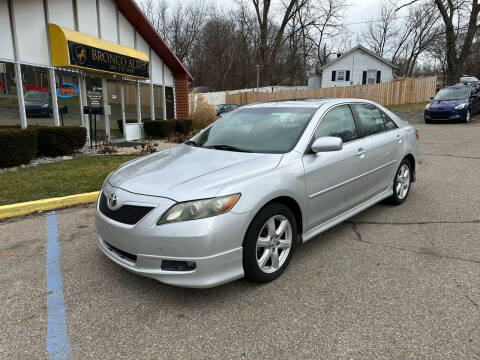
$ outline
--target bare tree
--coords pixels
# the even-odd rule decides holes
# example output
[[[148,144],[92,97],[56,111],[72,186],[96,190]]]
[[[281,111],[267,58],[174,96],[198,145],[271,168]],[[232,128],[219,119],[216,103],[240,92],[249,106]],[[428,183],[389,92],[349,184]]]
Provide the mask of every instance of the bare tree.
[[[395,40],[398,34],[396,6],[391,1],[381,3],[379,18],[371,20],[368,26],[368,31],[364,34],[365,40],[368,45],[372,50],[374,52],[381,57],[385,57],[390,54],[395,45]],[[397,49],[402,46],[396,45]]]
[[[447,82],[456,82],[461,75],[465,61],[471,50],[473,40],[477,30],[477,24],[480,7],[477,0],[472,0],[470,5],[468,1],[438,0],[434,0],[439,10],[445,26],[446,49],[447,77]],[[459,23],[460,19],[469,13],[468,22],[463,30]],[[462,44],[457,44],[458,35],[459,31],[464,31],[464,35]],[[457,20],[457,24],[453,24]]]
[[[280,13],[279,19],[281,19],[279,23],[274,25],[271,18],[271,0],[252,0],[257,18],[260,38],[259,41],[259,59],[262,72],[267,78],[270,83],[273,81],[273,76],[274,72],[272,66],[275,62],[281,46],[285,40],[284,36],[287,25],[295,15],[299,11],[307,4],[309,0],[287,0],[282,9],[277,11]]]
[[[208,16],[208,11],[211,6],[207,1],[196,0],[184,6],[181,2],[176,3],[172,8],[169,8],[166,0],[144,0],[139,3],[142,10],[154,27],[162,36],[179,60],[188,64],[190,61],[191,52],[198,38],[200,31]]]
[[[418,4],[409,8],[409,15],[406,22],[406,28],[412,30],[410,31],[411,39],[406,43],[410,46],[406,51],[408,55],[407,56],[403,76],[412,76],[413,71],[419,56],[426,51],[430,44],[436,40],[442,33],[440,28],[437,24],[440,17],[439,13],[433,4]]]
[[[447,82],[456,82],[462,73],[466,59],[471,53],[474,38],[477,32],[478,24],[478,18],[480,10],[480,5],[477,0],[433,0],[440,14],[444,24],[445,47],[446,73]],[[417,3],[421,0],[412,0],[396,8],[397,10]]]

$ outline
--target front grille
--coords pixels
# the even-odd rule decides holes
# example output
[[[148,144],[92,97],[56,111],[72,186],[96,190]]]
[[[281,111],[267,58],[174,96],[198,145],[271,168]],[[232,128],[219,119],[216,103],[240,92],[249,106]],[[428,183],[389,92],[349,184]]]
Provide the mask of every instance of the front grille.
[[[153,207],[126,205],[121,206],[118,210],[112,210],[108,208],[107,204],[107,200],[106,196],[102,192],[100,200],[99,208],[102,213],[109,218],[118,222],[130,225],[134,225],[150,212],[153,208]]]
[[[430,115],[432,119],[449,119],[449,118],[452,114],[451,112],[447,111],[439,111],[437,112],[430,112]]]

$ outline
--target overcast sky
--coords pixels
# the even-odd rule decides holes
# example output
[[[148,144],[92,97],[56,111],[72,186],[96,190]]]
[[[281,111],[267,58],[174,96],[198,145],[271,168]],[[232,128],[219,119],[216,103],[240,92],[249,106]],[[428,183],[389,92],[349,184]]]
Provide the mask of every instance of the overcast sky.
[[[367,25],[365,22],[370,20],[375,17],[378,16],[381,0],[347,0],[349,5],[346,11],[346,23],[353,24],[348,26],[349,30],[360,35]],[[211,0],[220,7],[227,8],[234,5],[234,0]],[[184,3],[190,2],[195,0],[166,0],[172,5],[180,1]],[[136,0],[137,2],[141,2],[141,0]]]

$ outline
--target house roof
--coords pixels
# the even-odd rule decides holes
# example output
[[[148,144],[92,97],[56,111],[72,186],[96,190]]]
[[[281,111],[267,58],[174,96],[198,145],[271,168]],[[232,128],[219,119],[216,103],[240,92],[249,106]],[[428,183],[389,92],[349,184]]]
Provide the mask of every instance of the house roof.
[[[192,80],[192,77],[188,71],[181,62],[167,45],[154,28],[153,26],[140,9],[134,0],[115,0],[115,2],[122,13],[127,19],[136,29],[140,35],[144,38],[154,51],[159,56],[175,75],[183,74],[187,76],[188,80]]]
[[[381,61],[395,69],[399,67],[381,57],[361,45],[357,45],[357,46],[351,49],[345,53],[323,66],[319,68],[319,70],[323,70],[333,64],[345,57],[357,50],[361,50],[365,52],[380,61]]]

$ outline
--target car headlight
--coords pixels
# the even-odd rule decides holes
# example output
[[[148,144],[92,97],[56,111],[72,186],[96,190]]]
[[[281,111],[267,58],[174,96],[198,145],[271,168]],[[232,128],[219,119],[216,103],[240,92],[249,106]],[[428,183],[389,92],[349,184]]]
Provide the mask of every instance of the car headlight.
[[[425,106],[425,110],[428,110],[430,106],[430,104],[428,104]]]
[[[45,104],[41,106],[41,108],[45,109],[49,107],[49,104]]]
[[[169,223],[192,220],[210,217],[222,214],[230,211],[239,199],[241,194],[236,194],[213,198],[183,202],[174,205],[169,209],[166,212],[159,220],[156,225],[159,225]]]
[[[459,110],[465,108],[466,104],[467,103],[463,103],[461,104],[460,104],[456,106],[455,107],[456,110]]]

